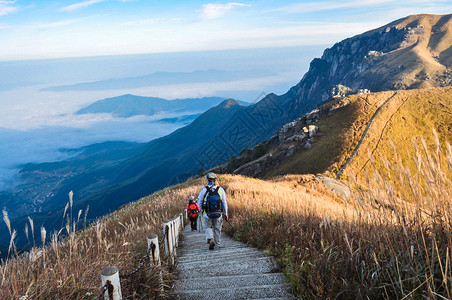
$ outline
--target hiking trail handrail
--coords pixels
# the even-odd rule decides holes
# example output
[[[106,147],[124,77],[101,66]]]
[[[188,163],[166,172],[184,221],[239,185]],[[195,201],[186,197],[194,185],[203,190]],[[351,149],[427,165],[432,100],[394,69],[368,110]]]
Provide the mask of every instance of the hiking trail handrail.
[[[101,292],[98,298],[100,300],[122,300],[122,296],[120,282],[121,276],[123,279],[133,275],[141,268],[145,265],[146,260],[150,259],[150,264],[156,266],[160,266],[161,263],[160,258],[160,253],[158,235],[151,232],[147,237],[148,250],[146,255],[140,262],[140,266],[129,274],[120,276],[118,268],[115,266],[106,266],[101,272]],[[174,265],[176,254],[176,249],[179,239],[179,235],[184,224],[184,218],[182,212],[180,214],[170,219],[163,221],[163,241],[165,244],[165,252],[170,264]],[[162,275],[160,273],[160,283],[162,289],[163,287]]]
[[[171,265],[174,265],[176,254],[176,248],[178,245],[178,237],[183,225],[183,213],[176,216],[163,222],[163,227],[165,247],[165,252],[168,258]]]

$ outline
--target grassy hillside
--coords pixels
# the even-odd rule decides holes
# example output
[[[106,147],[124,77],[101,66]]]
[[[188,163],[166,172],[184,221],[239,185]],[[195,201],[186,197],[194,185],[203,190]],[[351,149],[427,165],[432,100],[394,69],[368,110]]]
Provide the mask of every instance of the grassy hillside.
[[[418,299],[422,298],[439,299],[450,299],[452,282],[450,264],[452,232],[451,214],[452,185],[449,179],[452,171],[452,149],[449,145],[441,150],[438,143],[433,151],[419,152],[420,168],[410,175],[401,164],[379,173],[366,186],[349,184],[354,187],[354,196],[346,201],[332,195],[311,175],[291,175],[268,181],[234,177],[224,185],[228,188],[232,219],[238,231],[237,237],[276,256],[298,295],[304,299]],[[396,182],[403,187],[396,193],[392,187]],[[440,163],[439,156],[447,158],[447,162]],[[413,147],[409,152],[414,155]]]
[[[364,167],[370,163],[369,154],[375,157],[382,156],[388,158],[390,162],[395,163],[394,156],[394,150],[391,144],[395,145],[399,152],[397,157],[413,171],[415,167],[413,157],[408,150],[413,148],[414,139],[420,143],[420,137],[424,137],[428,148],[432,149],[434,143],[433,128],[437,132],[440,144],[445,148],[446,141],[452,141],[452,87],[443,88],[400,91],[383,107],[373,121],[358,151],[342,174],[343,179],[347,177],[352,173],[360,179],[364,179]],[[301,147],[292,157],[286,159],[280,165],[265,169],[259,177],[270,178],[282,174],[324,173],[333,177],[346,162],[358,144],[370,120],[380,106],[396,92],[382,92],[363,95],[355,95],[327,103],[321,107],[327,111],[341,103],[346,105],[332,113],[326,113],[322,115],[317,123],[319,133],[315,137],[312,143],[312,149],[308,150]],[[376,164],[376,168],[381,168],[382,164]],[[273,147],[266,151],[273,151]]]
[[[371,163],[370,153],[374,157],[382,156],[387,157],[390,163],[395,164],[400,160],[405,166],[409,167],[411,171],[415,171],[414,155],[408,150],[413,148],[413,143],[422,144],[421,137],[425,138],[426,145],[431,150],[435,144],[435,138],[431,130],[436,130],[441,146],[445,147],[447,142],[452,141],[452,88],[444,88],[442,89],[433,89],[406,91],[399,91],[397,95],[388,104],[375,119],[368,132],[357,154],[345,170],[344,174],[348,175],[353,173],[362,179],[364,168]],[[380,169],[384,166],[380,163],[375,162],[374,167]]]

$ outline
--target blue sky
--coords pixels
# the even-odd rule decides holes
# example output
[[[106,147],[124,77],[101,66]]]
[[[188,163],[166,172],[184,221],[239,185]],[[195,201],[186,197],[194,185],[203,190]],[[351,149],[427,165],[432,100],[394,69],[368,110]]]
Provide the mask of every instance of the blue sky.
[[[330,45],[347,37],[381,26],[394,20],[411,14],[426,13],[443,14],[452,13],[452,0],[367,0],[319,1],[286,1],[266,0],[227,2],[192,1],[114,0],[55,1],[25,0],[0,0],[0,61],[45,58],[91,56],[104,55],[237,49],[315,45]]]

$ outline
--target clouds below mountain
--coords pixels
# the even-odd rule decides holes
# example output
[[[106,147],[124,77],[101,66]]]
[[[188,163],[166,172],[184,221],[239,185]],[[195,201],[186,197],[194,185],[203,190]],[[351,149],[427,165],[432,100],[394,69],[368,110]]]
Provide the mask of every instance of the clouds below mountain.
[[[283,93],[294,84],[307,67],[312,56],[320,53],[323,47],[295,47],[293,48],[278,48],[220,51],[114,56],[7,62],[0,62],[0,128],[0,189],[6,187],[17,172],[17,166],[29,162],[40,162],[66,159],[68,154],[59,150],[63,148],[76,148],[103,141],[129,141],[146,142],[158,137],[168,134],[190,120],[185,115],[198,112],[188,112],[177,114],[160,113],[151,117],[136,116],[131,118],[117,118],[109,114],[90,114],[76,115],[75,112],[99,100],[128,94],[169,99],[184,98],[198,98],[216,96],[241,100],[252,103],[258,101],[267,93]],[[96,90],[42,91],[46,87],[53,86],[72,85],[84,82],[102,82],[120,80],[131,77],[130,85],[119,88],[110,86],[106,89]],[[172,75],[163,80],[154,75],[152,84],[136,84],[135,80],[148,74]],[[216,73],[215,81],[207,76],[208,71],[196,73],[196,70],[210,70],[223,70]],[[171,78],[175,74],[179,74],[176,80]],[[167,119],[167,122],[157,122],[161,119]],[[272,70],[260,72],[255,70]],[[191,77],[199,75],[196,80]]]
[[[79,119],[79,122],[85,126],[81,127],[73,127],[49,126],[25,131],[10,129],[4,129],[0,128],[0,156],[0,189],[4,190],[10,188],[17,180],[17,175],[20,165],[31,162],[38,163],[68,159],[76,153],[64,151],[67,149],[74,149],[92,144],[110,140],[138,142],[147,142],[151,140],[170,133],[183,125],[183,123],[172,123],[155,121],[154,118],[142,116],[133,117],[125,119],[119,118],[109,118],[107,114],[103,114],[104,120],[99,121],[98,116],[90,115],[85,115],[85,119]],[[68,118],[73,118],[73,116],[65,116]],[[89,125],[88,126],[88,122],[93,122]],[[94,118],[89,121],[88,118]]]

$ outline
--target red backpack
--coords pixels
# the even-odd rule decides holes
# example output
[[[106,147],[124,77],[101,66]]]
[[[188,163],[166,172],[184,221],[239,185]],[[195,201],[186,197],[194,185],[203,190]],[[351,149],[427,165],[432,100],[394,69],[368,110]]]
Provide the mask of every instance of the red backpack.
[[[197,218],[198,216],[198,206],[197,208],[196,202],[190,202],[189,205],[188,210],[188,214],[189,218],[194,219],[192,218]]]

